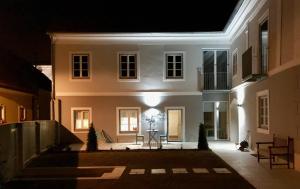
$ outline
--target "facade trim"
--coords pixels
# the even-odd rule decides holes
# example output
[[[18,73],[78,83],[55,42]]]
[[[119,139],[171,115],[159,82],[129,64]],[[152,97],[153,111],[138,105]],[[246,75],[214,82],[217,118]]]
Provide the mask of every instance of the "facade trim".
[[[190,92],[60,92],[55,95],[60,97],[67,96],[107,96],[143,96],[148,95],[167,96],[195,96],[202,95],[202,92],[197,91],[194,91]]]

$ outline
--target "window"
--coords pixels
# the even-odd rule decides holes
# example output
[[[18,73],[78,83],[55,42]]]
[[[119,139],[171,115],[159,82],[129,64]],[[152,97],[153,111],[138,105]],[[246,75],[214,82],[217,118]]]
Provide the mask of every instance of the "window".
[[[237,48],[234,52],[233,50],[232,61],[232,74],[234,77],[237,73],[237,61],[238,51]]]
[[[72,113],[73,127],[75,132],[82,131],[88,131],[89,127],[91,123],[91,108],[72,108]]]
[[[120,53],[119,56],[119,79],[137,79],[137,54],[126,54]]]
[[[183,53],[166,53],[166,69],[165,67],[166,73],[166,79],[182,79],[184,78],[183,71],[183,62],[184,60]]]
[[[6,122],[5,115],[5,106],[4,105],[0,105],[0,124],[1,124]]]
[[[118,135],[125,134],[134,134],[140,132],[140,108],[129,107],[125,108],[117,108],[118,128]]]
[[[25,107],[21,106],[18,107],[18,112],[19,122],[25,121],[26,119],[26,111]]]
[[[260,66],[261,74],[267,74],[268,68],[268,35],[268,20],[265,20],[260,24],[259,29],[259,42],[260,60]]]
[[[268,134],[269,132],[269,92],[268,90],[264,90],[257,93],[257,112],[258,132],[264,133]]]
[[[89,54],[72,54],[72,78],[75,79],[89,79],[90,77],[90,63]]]
[[[228,69],[228,51],[226,50],[204,50],[203,53],[203,62],[204,86],[204,90],[224,90],[228,89],[228,78],[227,80],[228,73],[227,75]]]

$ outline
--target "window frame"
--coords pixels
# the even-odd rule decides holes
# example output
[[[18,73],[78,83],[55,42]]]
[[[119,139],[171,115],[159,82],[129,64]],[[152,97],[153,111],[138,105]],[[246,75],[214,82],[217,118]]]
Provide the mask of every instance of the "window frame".
[[[139,82],[140,80],[140,59],[139,52],[137,51],[121,51],[117,53],[117,80],[120,82]],[[124,55],[126,56],[135,55],[136,59],[136,77],[134,78],[126,77],[122,77],[120,72],[121,70],[121,65],[120,67],[121,61],[121,56]],[[128,66],[127,69],[129,69]]]
[[[232,53],[232,77],[235,78],[237,76],[238,72],[238,48],[236,48]]]
[[[0,104],[0,124],[2,124],[6,123],[6,107],[2,104]]]
[[[90,128],[84,129],[76,129],[75,116],[75,111],[89,111],[89,128],[92,122],[92,108],[90,107],[71,107],[71,128],[73,129],[71,129],[73,133],[88,133],[89,129]]]
[[[92,53],[90,52],[71,52],[69,53],[70,69],[70,75],[69,77],[71,81],[88,81],[92,80]],[[74,77],[74,73],[73,69],[74,65],[73,59],[74,61],[74,56],[83,56],[86,55],[88,56],[88,77],[82,76],[78,77]],[[80,74],[82,74],[82,62],[80,62]]]
[[[185,81],[186,59],[185,52],[183,51],[165,51],[164,53],[164,57],[163,74],[163,81]],[[170,55],[175,56],[179,54],[181,54],[182,58],[182,64],[181,69],[182,77],[168,77],[168,71],[167,66],[168,62],[167,59],[168,55]],[[177,61],[173,62],[173,67],[175,63],[175,67],[176,66],[176,62]],[[172,71],[174,72],[174,70],[176,71],[176,68]]]
[[[264,90],[256,93],[256,103],[257,125],[257,131],[258,133],[269,134],[270,132],[270,101],[269,90]],[[261,111],[260,100],[261,98],[265,99],[267,103],[267,107],[265,103],[263,103],[263,108],[262,106],[263,111],[263,115],[261,115]],[[260,119],[261,121],[261,117],[265,117],[263,121],[263,124],[261,124]]]
[[[259,68],[259,72],[262,74],[267,75],[269,70],[269,55],[270,37],[270,28],[269,13],[269,9],[264,12],[264,13],[258,20],[258,52]],[[261,33],[261,29],[262,25],[266,22],[267,22],[268,28],[268,36],[267,41],[268,39],[267,48],[266,66],[265,70],[266,69],[264,73],[262,67],[263,67],[262,60],[262,42]]]
[[[25,107],[21,105],[19,106],[18,107],[18,122],[22,122],[26,121],[27,117],[27,112]],[[21,111],[23,108],[23,114]]]
[[[205,89],[205,84],[203,84],[203,86],[204,90],[211,91],[209,90],[227,91],[229,90],[230,86],[230,49],[228,48],[203,48],[201,49],[202,63],[202,71],[203,77],[205,74],[204,69],[205,71],[204,62],[204,52],[209,51],[214,53],[214,61],[213,65],[214,69],[213,74],[214,72],[214,88],[212,89]],[[220,51],[226,51],[227,55],[225,56],[227,56],[226,63],[227,61],[226,68],[227,72],[226,73],[226,77],[227,81],[226,86],[227,84],[227,89],[219,89],[218,86],[218,78],[217,74],[220,72],[218,72],[217,63],[218,65],[217,53]],[[203,82],[205,82],[205,78],[203,78]]]
[[[139,107],[116,107],[116,121],[117,125],[116,123],[117,131],[117,136],[127,136],[125,135],[129,136],[139,134],[141,134],[141,108]],[[120,110],[137,110],[138,116],[137,114],[138,119],[137,124],[138,122],[138,132],[130,131],[126,132],[125,130],[125,132],[120,130]]]

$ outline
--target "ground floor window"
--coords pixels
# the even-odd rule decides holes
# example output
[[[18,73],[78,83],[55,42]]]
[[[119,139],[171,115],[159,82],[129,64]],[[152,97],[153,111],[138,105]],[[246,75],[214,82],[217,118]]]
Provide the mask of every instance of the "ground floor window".
[[[117,125],[118,135],[127,134],[134,134],[139,132],[140,130],[140,112],[141,112],[140,108],[136,107],[118,107],[117,110]]]
[[[263,133],[269,134],[269,92],[268,90],[264,90],[257,93],[257,129],[258,127],[257,131]]]
[[[0,107],[0,124],[2,124],[6,122],[5,117],[5,106],[1,104]]]
[[[18,116],[19,122],[25,121],[26,119],[26,108],[23,106],[19,106],[18,109]]]
[[[72,108],[72,114],[73,130],[76,132],[84,131],[88,131],[89,127],[91,123],[91,108]]]

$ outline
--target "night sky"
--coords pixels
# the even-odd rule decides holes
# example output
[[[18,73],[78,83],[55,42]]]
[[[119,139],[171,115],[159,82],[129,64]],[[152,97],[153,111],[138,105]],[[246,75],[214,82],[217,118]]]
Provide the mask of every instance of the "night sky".
[[[34,64],[50,64],[50,42],[49,38],[46,34],[47,31],[74,32],[169,32],[188,32],[211,31],[222,31],[236,6],[239,0],[224,0],[174,1],[149,1],[145,0],[135,1],[111,1],[105,1],[101,0],[93,1],[83,0],[85,1],[63,0],[58,1],[38,0],[2,0],[0,6],[0,36],[1,48],[8,50]]]

